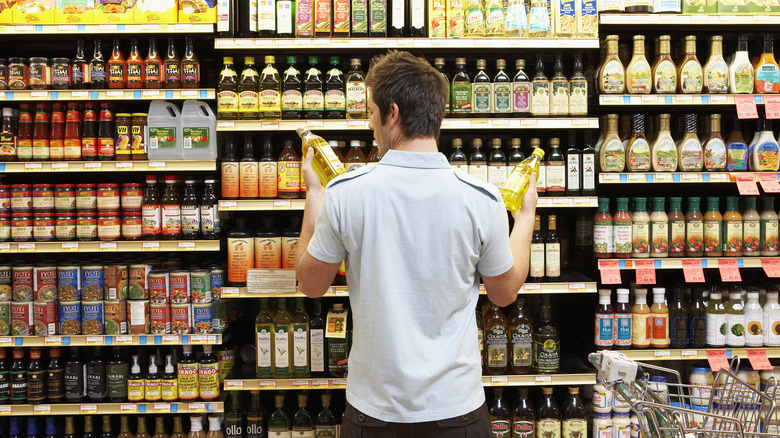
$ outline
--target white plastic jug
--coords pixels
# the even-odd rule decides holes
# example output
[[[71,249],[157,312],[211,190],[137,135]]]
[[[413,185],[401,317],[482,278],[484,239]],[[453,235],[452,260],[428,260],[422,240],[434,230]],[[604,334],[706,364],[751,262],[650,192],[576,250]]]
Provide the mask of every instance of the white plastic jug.
[[[181,114],[177,106],[173,103],[159,100],[155,100],[150,103],[150,108],[148,114],[148,157],[150,161],[159,160],[182,160],[182,143]]]
[[[216,139],[216,117],[209,105],[201,101],[185,101],[183,106],[181,120],[183,144],[182,154],[183,160],[216,160],[217,156]]]

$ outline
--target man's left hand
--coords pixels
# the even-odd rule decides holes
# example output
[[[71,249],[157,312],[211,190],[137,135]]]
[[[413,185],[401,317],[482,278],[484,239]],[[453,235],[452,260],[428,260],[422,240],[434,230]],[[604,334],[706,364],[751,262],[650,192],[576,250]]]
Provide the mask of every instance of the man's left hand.
[[[309,147],[304,158],[302,166],[302,171],[306,188],[307,198],[312,195],[317,196],[322,196],[324,193],[324,188],[322,185],[318,175],[313,167],[313,161],[315,153],[315,148]]]

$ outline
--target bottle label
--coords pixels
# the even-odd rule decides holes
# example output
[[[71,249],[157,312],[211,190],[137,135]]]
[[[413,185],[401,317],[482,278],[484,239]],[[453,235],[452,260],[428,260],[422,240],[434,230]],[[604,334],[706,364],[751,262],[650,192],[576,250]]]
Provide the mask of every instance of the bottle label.
[[[181,69],[182,73],[182,81],[187,82],[200,82],[200,66],[198,62],[194,61],[182,61],[182,65]]]
[[[638,313],[633,313],[631,325],[632,329],[632,345],[638,347],[645,347],[650,345],[650,338],[652,335],[652,329],[649,325],[650,318],[650,314]],[[649,327],[651,331],[647,331]]]
[[[545,245],[542,243],[531,243],[530,265],[530,269],[529,276],[535,278],[540,278],[544,277],[545,271]]]
[[[667,221],[651,221],[651,253],[667,253],[668,251],[669,230]]]
[[[566,186],[568,191],[572,191],[576,193],[580,188],[580,181],[581,171],[580,154],[567,154],[567,165]]]
[[[727,146],[727,170],[731,171],[738,170],[747,170],[748,166],[748,147],[745,143],[732,143]]]
[[[359,35],[365,37],[368,31],[368,4],[367,0],[352,0],[351,5],[351,33],[356,36]]]
[[[161,390],[161,400],[168,402],[174,402],[178,399],[178,395],[177,380],[175,379],[171,380],[167,380],[163,379],[165,380],[161,380],[160,386]]]
[[[719,138],[714,138],[705,143],[704,154],[704,165],[707,170],[713,171],[726,169],[727,161],[727,152],[725,143]]]
[[[534,340],[534,368],[540,372],[558,372],[560,365],[560,342],[554,339],[546,339],[542,341]]]
[[[181,210],[180,205],[161,205],[162,227],[162,234],[167,235],[177,235],[181,233]]]
[[[337,438],[336,428],[335,426],[315,426],[315,436],[319,438]]]
[[[657,66],[655,70],[654,79],[655,89],[657,93],[672,93],[676,92],[677,71],[672,61],[668,60],[662,60]]]
[[[632,319],[631,314],[626,313],[624,314],[615,313],[614,316],[614,324],[616,335],[614,343],[615,346],[625,346],[623,347],[631,346],[632,342]]]
[[[290,357],[289,326],[283,324],[274,326],[274,358],[275,374],[277,377],[288,376],[290,375]]]
[[[309,337],[307,324],[293,324],[293,372],[295,376],[308,376],[309,356],[308,343]]]
[[[614,334],[614,318],[613,314],[605,314],[597,313],[595,316],[595,345],[598,347],[612,347],[615,335]]]
[[[241,112],[259,112],[259,97],[257,92],[252,90],[245,90],[240,92],[238,96],[238,102],[239,108],[237,109]]]
[[[325,94],[325,100],[324,107],[326,111],[345,111],[346,107],[346,103],[345,94],[343,90],[337,89],[328,90]]]
[[[601,152],[604,157],[601,164],[603,170],[609,172],[622,172],[625,168],[625,148],[622,142],[618,138],[614,138],[602,145],[600,153]]]
[[[239,185],[240,187],[239,178],[239,165],[235,162],[223,162],[221,169],[222,193],[222,197],[227,198],[235,198],[239,197]]]
[[[740,220],[724,220],[724,225],[725,239],[723,251],[727,253],[737,253],[742,251],[743,243],[743,222]]]
[[[583,191],[595,191],[596,169],[595,154],[585,153],[587,154],[583,154],[583,182],[582,187]]]
[[[451,89],[451,95],[452,103],[451,112],[457,114],[470,114],[472,111],[472,96],[471,83],[467,82],[452,82]]]
[[[541,419],[537,421],[536,428],[536,438],[561,438],[561,422],[557,420],[547,419]]]
[[[304,93],[303,100],[303,104],[304,110],[309,111],[323,111],[325,103],[324,102],[324,96],[322,90],[309,90]]]
[[[721,221],[713,220],[705,220],[704,223],[703,242],[704,252],[718,252],[722,251],[721,246]]]
[[[256,324],[256,333],[257,375],[261,377],[268,377],[272,376],[273,365],[272,362],[272,338],[273,326],[270,324]]]
[[[480,6],[474,7],[469,6],[465,13],[465,31],[467,35],[476,35],[480,36],[485,34],[485,22],[483,10]]]
[[[615,254],[632,254],[632,223],[629,221],[614,221],[614,243],[612,247]]]
[[[203,363],[198,363],[198,383],[200,395],[200,398],[204,400],[212,400],[218,398],[220,394],[219,363],[217,362],[205,364]]]
[[[282,265],[281,258],[282,237],[257,237],[254,239],[255,255],[255,268],[260,269],[281,269]]]
[[[761,230],[761,224],[759,220],[743,220],[743,252],[753,253],[758,252],[760,248]]]
[[[143,378],[138,380],[127,380],[127,395],[129,401],[143,401],[145,391]]]
[[[237,93],[234,91],[220,91],[218,94],[218,112],[222,113],[229,112],[238,112],[239,108],[239,99]]]
[[[347,106],[346,111],[349,113],[354,113],[365,114],[367,110],[367,98],[365,82],[361,81],[348,81],[346,89],[346,104]]]
[[[612,60],[607,62],[602,69],[601,75],[603,79],[601,85],[605,93],[610,94],[614,94],[623,93],[625,86],[625,72],[622,64],[617,60]]]
[[[465,31],[465,21],[463,5],[463,0],[450,0],[447,2],[448,6],[447,14],[449,18],[448,29],[448,37],[453,38],[460,38],[464,37]]]
[[[142,231],[144,235],[156,235],[161,233],[161,207],[158,205],[143,205],[142,210],[142,220],[143,226]]]
[[[311,364],[311,373],[319,372],[321,373],[325,371],[325,361],[326,353],[324,345],[324,329],[311,329],[310,332]]]
[[[165,81],[170,82],[181,81],[181,65],[179,61],[170,62],[166,61],[164,66],[165,70]]]
[[[532,364],[532,350],[533,346],[532,331],[530,326],[525,324],[521,324],[510,330],[511,348],[511,364],[513,368],[526,367],[530,367]]]
[[[764,346],[770,346],[775,347],[780,346],[780,310],[779,312],[775,305],[771,310],[765,311],[763,315],[764,327],[763,331],[764,337]]]
[[[493,112],[500,114],[505,113],[509,113],[512,111],[511,84],[508,82],[493,83],[493,97],[494,103]]]
[[[295,252],[299,241],[299,237],[282,237],[282,269],[295,269]]]
[[[709,93],[728,93],[728,65],[722,60],[716,60],[706,68],[704,73],[705,79],[705,85]]]
[[[532,84],[532,90],[531,111],[532,115],[538,116],[549,115],[550,113],[550,87],[548,81],[534,81]]]
[[[183,205],[181,208],[181,225],[183,233],[197,234],[201,228],[201,223],[200,210],[197,205]]]
[[[745,345],[751,347],[759,347],[763,345],[763,313],[760,307],[754,310],[746,310],[745,319]]]
[[[766,63],[758,66],[755,71],[755,81],[756,93],[777,93],[780,89],[779,85],[780,83],[780,71],[777,65]]]
[[[669,345],[669,325],[668,323],[669,313],[653,313],[650,318],[652,326],[651,345],[658,347],[665,347]]]
[[[468,164],[468,174],[485,182],[489,181],[488,180],[488,166],[485,164]]]
[[[680,254],[685,252],[686,242],[686,224],[684,220],[669,221],[669,253],[676,253]]]
[[[293,438],[292,431],[286,428],[282,429],[272,427],[268,427],[268,438]]]
[[[607,254],[613,252],[613,227],[611,221],[594,221],[594,253],[599,254]]]
[[[563,193],[566,188],[566,165],[556,165],[548,164],[546,167],[546,187],[548,192],[552,192]]]
[[[288,89],[283,92],[281,99],[282,111],[303,111],[303,96],[300,90],[296,89]]]
[[[697,61],[689,61],[683,65],[680,70],[680,88],[683,93],[699,93],[702,91],[703,79],[703,74],[701,66]]]
[[[732,64],[734,70],[733,81],[736,93],[743,94],[754,93],[754,73],[753,66],[748,62],[744,63],[740,63],[735,66]],[[747,56],[744,57],[747,61]]]
[[[737,314],[729,313],[726,317],[727,326],[726,335],[726,345],[729,346],[740,347],[745,346],[745,318],[743,305],[738,303],[733,306],[734,311],[741,312]]]
[[[569,82],[569,91],[568,95],[569,101],[569,113],[572,115],[585,115],[588,111],[588,89],[586,81],[578,80],[573,80]]]
[[[199,397],[198,363],[193,363],[187,364],[179,363],[177,366],[177,383],[179,390],[179,398],[182,400],[193,400]]]
[[[727,323],[725,314],[717,314],[707,312],[706,317],[707,345],[711,346],[725,346]]]
[[[488,173],[488,182],[489,182],[497,187],[503,187],[506,182],[507,178],[507,166],[503,164],[491,164],[493,163],[487,165]]]
[[[678,154],[676,146],[673,140],[669,138],[665,138],[655,144],[655,170],[662,172],[671,172],[677,170],[677,164]]]
[[[144,392],[146,401],[160,401],[161,397],[160,379],[146,379],[144,382]]]
[[[632,250],[633,254],[641,254],[650,252],[650,228],[648,223],[644,222],[632,222]]]
[[[491,432],[491,438],[502,438],[509,433],[510,429],[510,425],[509,421],[505,420],[500,420],[492,420],[490,424]]]
[[[761,235],[760,239],[761,245],[761,251],[778,251],[778,230],[779,228],[777,219],[772,219],[770,220],[761,220]]]
[[[382,0],[370,0],[370,29],[372,33],[384,34],[387,30],[387,26],[386,1]]]
[[[513,108],[513,112],[518,113],[526,113],[531,111],[531,86],[530,82],[512,82]]]
[[[550,109],[551,115],[568,115],[569,111],[569,86],[568,81],[564,80],[565,81],[553,81],[550,86],[551,94],[550,101],[551,107]]]
[[[547,277],[560,277],[561,273],[560,248],[560,243],[546,243],[545,246],[546,257],[545,262],[545,272]]]
[[[629,65],[627,89],[630,94],[646,94],[651,92],[652,87],[651,83],[652,71],[649,63],[645,60],[640,60],[632,65]]]
[[[586,438],[588,434],[587,420],[583,419],[571,419],[569,420],[562,421],[562,438]]]
[[[629,171],[640,172],[648,172],[651,168],[651,153],[650,146],[646,140],[642,138],[639,138],[630,143],[627,160],[628,168]]]
[[[550,11],[548,7],[532,7],[528,18],[531,34],[545,34],[550,31],[551,28]]]
[[[778,171],[779,156],[780,150],[777,143],[772,142],[768,142],[756,146],[757,150],[757,168],[754,170],[761,171]]]
[[[145,80],[148,84],[148,82],[161,81],[160,73],[161,73],[162,64],[156,62],[154,63],[146,63],[145,70]],[[94,77],[94,71],[93,74]]]
[[[259,96],[259,107],[260,111],[265,112],[277,112],[281,110],[280,93],[276,90],[265,89],[267,90],[262,90]]]
[[[507,327],[498,324],[486,330],[487,354],[487,358],[486,367],[507,367],[508,336]]]
[[[680,148],[680,155],[681,159],[680,164],[680,170],[687,171],[700,171],[703,164],[703,153],[701,144],[696,138],[690,138],[683,143]]]
[[[242,198],[254,198],[258,197],[259,185],[258,162],[252,161],[242,161],[240,164],[240,185],[239,196]]]
[[[476,114],[485,113],[492,113],[491,96],[491,84],[488,82],[479,82],[472,85],[472,91],[473,93],[472,100],[474,107],[472,112]]]
[[[150,149],[175,149],[177,144],[176,135],[176,128],[172,127],[168,128],[149,128],[149,133]]]
[[[520,420],[518,421],[514,421],[512,425],[512,438],[535,438],[535,423],[532,421],[528,421]]]
[[[301,188],[301,181],[300,162],[292,161],[280,161],[278,164],[278,185],[277,187],[278,193],[298,193]]]

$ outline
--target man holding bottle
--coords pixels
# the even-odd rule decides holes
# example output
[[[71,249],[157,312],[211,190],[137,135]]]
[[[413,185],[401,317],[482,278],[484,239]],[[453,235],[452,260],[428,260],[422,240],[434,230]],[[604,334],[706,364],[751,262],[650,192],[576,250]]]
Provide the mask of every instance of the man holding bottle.
[[[489,437],[490,425],[482,383],[475,311],[481,274],[489,299],[500,306],[512,304],[528,273],[530,246],[536,203],[535,176],[523,199],[523,208],[514,214],[515,224],[510,236],[506,210],[497,188],[453,169],[437,146],[447,92],[447,81],[423,59],[398,50],[374,59],[368,74],[370,126],[383,158],[376,166],[367,166],[334,179],[324,190],[312,166],[313,150],[306,151],[303,171],[308,193],[296,261],[299,289],[309,297],[321,297],[330,286],[342,260],[346,259],[346,272],[353,318],[353,343],[349,361],[346,411],[341,437],[398,437],[408,434],[421,437],[450,437],[457,432],[469,437]]]

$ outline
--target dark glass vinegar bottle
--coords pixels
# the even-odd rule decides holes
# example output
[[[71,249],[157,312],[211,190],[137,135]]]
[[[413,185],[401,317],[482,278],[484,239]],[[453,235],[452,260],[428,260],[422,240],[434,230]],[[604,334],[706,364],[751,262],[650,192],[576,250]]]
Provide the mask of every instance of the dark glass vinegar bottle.
[[[77,42],[76,54],[73,60],[71,77],[72,75],[72,89],[86,89],[91,83],[90,64],[85,54],[85,47],[84,40],[79,39]]]
[[[15,348],[13,351],[13,360],[10,369],[10,398],[12,404],[23,404],[27,402],[27,370],[24,361],[25,354],[23,349],[19,348]]]
[[[688,309],[684,302],[684,291],[682,287],[676,286],[673,290],[673,299],[668,307],[669,313],[669,334],[670,348],[685,348],[688,344]]]
[[[107,64],[102,52],[102,43],[101,39],[95,39],[94,41],[93,56],[90,62],[91,80],[91,88],[96,89],[103,89],[107,88]]]
[[[41,348],[34,348],[30,350],[30,360],[27,367],[27,381],[28,403],[33,405],[42,403],[46,395],[45,380],[46,371],[41,362]]]
[[[6,357],[7,357],[7,350],[0,347],[0,404],[8,404],[10,399],[10,379],[8,365]]]

